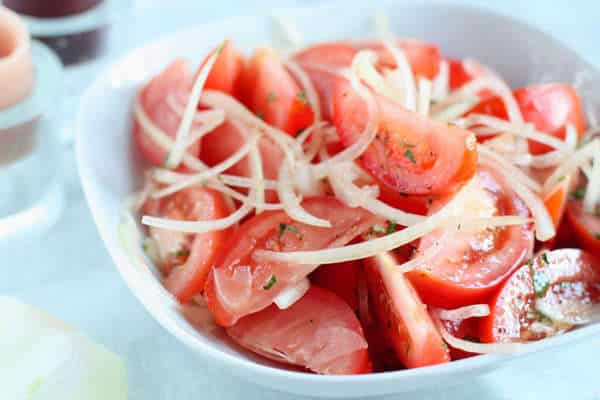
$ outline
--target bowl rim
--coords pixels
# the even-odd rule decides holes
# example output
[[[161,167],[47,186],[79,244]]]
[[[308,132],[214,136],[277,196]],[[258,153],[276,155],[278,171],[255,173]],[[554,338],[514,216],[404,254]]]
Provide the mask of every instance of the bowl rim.
[[[192,335],[171,322],[170,317],[160,312],[143,296],[137,290],[128,273],[121,267],[121,263],[131,263],[122,250],[109,245],[108,235],[113,234],[104,228],[105,222],[99,217],[95,184],[97,185],[91,166],[84,157],[85,137],[83,130],[87,105],[97,91],[108,83],[113,70],[133,59],[137,58],[150,48],[163,46],[179,37],[220,25],[239,23],[245,21],[258,21],[261,16],[255,15],[222,18],[169,33],[155,40],[146,42],[113,61],[98,74],[82,95],[76,123],[75,151],[81,184],[94,221],[102,239],[109,252],[118,271],[132,293],[163,328],[195,351],[217,360],[224,367],[239,368],[243,371],[282,379],[301,384],[326,384],[398,382],[405,379],[450,375],[482,368],[499,362],[513,359],[580,340],[600,332],[600,324],[583,327],[562,335],[527,344],[522,352],[507,356],[492,354],[486,354],[442,364],[418,368],[359,375],[322,375],[301,371],[293,371],[257,363],[249,359],[229,353],[210,343],[199,341]],[[406,0],[399,4],[391,1],[382,1],[370,6],[371,10],[381,7],[439,6],[450,7],[459,11],[473,12],[503,20],[507,23],[514,24],[552,40],[577,57],[585,66],[598,73],[595,67],[591,66],[587,59],[566,45],[559,39],[517,18],[477,6],[457,4],[447,0]],[[344,4],[341,0],[328,3],[310,6],[283,8],[281,12],[290,15],[318,10],[322,12],[329,10],[333,11]]]

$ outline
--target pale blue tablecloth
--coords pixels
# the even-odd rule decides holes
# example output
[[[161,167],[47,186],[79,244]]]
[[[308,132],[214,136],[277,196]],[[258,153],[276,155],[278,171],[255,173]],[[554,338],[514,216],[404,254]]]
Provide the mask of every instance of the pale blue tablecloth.
[[[76,326],[123,357],[129,369],[130,399],[135,400],[242,399],[298,399],[292,396],[269,391],[238,380],[194,355],[156,323],[129,292],[113,265],[97,233],[85,204],[77,178],[72,154],[65,152],[65,172],[67,184],[67,208],[61,222],[43,238],[21,243],[20,247],[1,257],[0,293],[12,295],[43,308]],[[516,362],[503,369],[454,388],[437,388],[434,381],[430,390],[398,396],[404,399],[518,399],[541,398],[546,400],[572,398],[584,400],[600,399],[600,382],[597,371],[600,358],[600,338],[554,353],[543,354]],[[135,23],[117,25],[119,35],[113,38],[110,57],[122,54],[128,49],[169,31],[225,16],[267,12],[273,7],[317,4],[317,1],[261,1],[134,0]],[[585,56],[591,62],[600,65],[597,42],[600,37],[600,1],[564,1],[522,0],[482,1],[466,0],[462,2],[488,8],[512,15],[531,23],[556,36]],[[74,98],[105,61],[70,70],[69,90]]]

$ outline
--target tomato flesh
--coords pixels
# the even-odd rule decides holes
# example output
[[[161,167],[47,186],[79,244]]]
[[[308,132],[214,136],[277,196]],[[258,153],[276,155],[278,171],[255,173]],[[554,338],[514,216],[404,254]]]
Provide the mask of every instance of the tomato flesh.
[[[445,329],[453,336],[465,340],[476,342],[480,342],[479,333],[479,318],[470,318],[456,321],[450,320],[443,320],[441,321]],[[478,354],[468,352],[460,349],[455,348],[449,345],[450,356],[452,360],[458,360],[471,357]]]
[[[200,64],[203,66],[208,58],[213,55],[215,51],[220,51],[207,78],[205,85],[205,89],[217,90],[232,95],[236,95],[238,83],[244,66],[244,58],[235,48],[232,41],[226,40],[220,47],[211,51],[205,60]]]
[[[314,250],[342,246],[380,222],[379,218],[359,208],[347,207],[335,198],[323,196],[310,198],[303,201],[301,206],[313,215],[330,221],[332,228],[321,228],[294,221],[283,211],[272,211],[264,212],[246,221],[231,238],[227,247],[229,251],[222,254],[208,278],[205,290],[208,305],[220,326],[231,326],[242,317],[268,307],[276,296],[285,289],[297,283],[315,269],[316,265],[290,265],[268,260],[258,260],[252,256],[256,250],[261,249],[276,251],[291,251]],[[272,285],[268,284],[273,279],[277,281]]]
[[[303,129],[312,124],[314,117],[313,112],[307,101],[305,94],[285,68],[279,57],[270,49],[262,48],[257,50],[244,69],[240,81],[240,97],[243,103],[258,116],[268,123],[294,136]]]
[[[582,304],[591,304],[600,302],[600,259],[596,256],[578,249],[559,249],[542,253],[534,259],[532,264],[525,264],[510,277],[490,302],[490,315],[480,320],[480,332],[482,341],[491,343],[496,342],[525,341],[542,339],[548,335],[557,333],[565,329],[546,325],[548,331],[544,333],[532,329],[532,323],[544,322],[543,316],[538,312],[535,305],[538,296],[547,297],[555,303],[571,301]],[[534,285],[534,273],[537,281],[546,283],[541,291],[539,282],[536,291]]]
[[[580,247],[594,254],[600,254],[600,205],[596,205],[596,213],[594,214],[587,212],[583,209],[582,201],[574,199],[572,199],[568,202],[566,214],[569,225],[577,243],[578,243]]]
[[[322,265],[313,272],[310,277],[312,284],[331,291],[341,298],[356,312],[358,311],[358,290],[360,269],[362,268],[361,263],[356,261]]]
[[[379,124],[377,136],[359,160],[365,169],[381,183],[392,190],[405,194],[420,195],[447,193],[469,180],[475,174],[477,155],[474,136],[468,131],[436,121],[406,110],[395,103],[373,93],[378,104]],[[347,147],[354,143],[364,131],[368,118],[366,104],[346,79],[339,79],[334,90],[334,119],[338,134],[343,145]]]
[[[148,118],[160,129],[171,138],[175,137],[181,120],[180,116],[168,105],[167,98],[173,96],[185,104],[193,83],[193,78],[184,60],[176,60],[143,87],[139,95],[140,104]],[[133,139],[145,160],[156,166],[161,166],[168,153],[162,148],[148,135],[144,132],[140,124],[135,119],[133,130]],[[197,142],[187,148],[188,153],[197,156],[201,145]]]
[[[157,243],[160,260],[160,268],[164,275],[164,285],[180,302],[185,303],[202,292],[208,274],[216,259],[225,249],[224,245],[232,230],[228,229],[197,234],[189,234],[151,227],[150,236]],[[148,214],[176,220],[203,221],[223,218],[230,214],[222,194],[211,189],[191,187],[159,200],[149,200],[144,207],[144,211]]]
[[[254,352],[276,361],[302,367],[319,374],[360,374],[372,372],[365,338],[360,324],[354,313],[344,301],[330,291],[312,285],[307,293],[297,302],[285,310],[280,310],[274,305],[241,319],[233,326],[227,329],[227,333],[238,343]]]
[[[444,308],[453,308],[480,302],[485,302],[492,293],[531,253],[534,242],[533,227],[529,224],[496,228],[490,228],[475,232],[449,232],[439,230],[422,237],[417,252],[424,255],[423,265],[416,270],[408,272],[407,276],[415,286],[426,303]],[[480,168],[473,184],[473,191],[469,193],[464,209],[473,215],[480,210],[482,217],[489,217],[495,215],[512,215],[528,217],[530,212],[521,199],[513,192],[501,176],[485,168]],[[443,200],[432,206],[433,211],[442,206]]]

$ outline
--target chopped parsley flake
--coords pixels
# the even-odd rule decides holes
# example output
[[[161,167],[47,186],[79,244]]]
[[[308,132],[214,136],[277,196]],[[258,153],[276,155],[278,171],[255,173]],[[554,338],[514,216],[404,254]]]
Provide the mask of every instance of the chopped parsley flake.
[[[404,156],[410,160],[413,164],[416,164],[416,161],[413,152],[409,149],[407,148],[404,153]]]
[[[267,97],[267,103],[272,103],[276,101],[278,97],[277,96],[274,92],[269,92],[269,93]]]
[[[397,223],[394,221],[388,221],[388,223],[386,233],[388,235],[393,233],[396,232],[397,228]]]
[[[277,280],[276,276],[272,274],[269,280],[263,287],[264,290],[268,290],[270,289],[276,284]]]
[[[595,233],[594,235],[595,239],[600,240],[600,233]]]
[[[184,257],[189,256],[190,252],[189,250],[179,250],[174,254],[179,257]]]
[[[543,262],[547,265],[549,264],[549,259],[548,261],[547,253],[545,252],[541,254],[541,258]]]
[[[296,226],[289,224],[283,223],[281,223],[279,224],[278,235],[279,240],[286,231],[287,231],[295,233],[298,233],[298,230]]]
[[[256,113],[257,117],[263,120],[264,120],[264,112],[262,111],[257,111]]]
[[[542,271],[536,271],[533,265],[534,264],[530,264],[530,269],[532,277],[534,291],[536,298],[544,298],[550,285],[550,281],[546,274]]]
[[[308,103],[306,95],[306,91],[304,90],[300,90],[302,91],[298,92],[296,96],[298,100],[306,104]]]
[[[584,188],[580,188],[570,194],[573,199],[579,200],[583,199],[585,196],[585,190]]]

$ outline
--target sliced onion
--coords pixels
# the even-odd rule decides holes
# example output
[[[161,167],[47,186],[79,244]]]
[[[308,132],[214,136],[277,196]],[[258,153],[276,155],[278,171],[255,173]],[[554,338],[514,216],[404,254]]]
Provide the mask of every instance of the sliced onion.
[[[177,172],[161,168],[157,168],[153,170],[153,179],[160,183],[171,184],[183,181],[188,178],[189,178],[190,174]],[[253,182],[251,178],[241,176],[225,174],[219,174],[215,179],[227,185],[243,188],[250,188],[253,186]],[[263,182],[266,190],[276,190],[276,181],[265,179]]]
[[[307,278],[303,278],[303,279],[293,286],[288,287],[279,293],[273,300],[273,301],[279,309],[284,310],[290,307],[299,300],[303,297],[310,287],[310,282]]]
[[[232,155],[220,163],[204,171],[197,174],[189,175],[189,177],[156,192],[151,196],[154,198],[162,198],[190,186],[201,184],[215,177],[219,174],[230,168],[248,155],[252,147],[256,145],[256,141],[257,137],[255,136],[243,145]]]
[[[196,111],[195,116],[194,114],[193,122],[197,124],[202,124],[206,123],[215,119],[225,119],[225,111],[218,109],[212,109],[210,110]],[[182,117],[185,110],[185,106],[180,103],[177,97],[170,93],[166,98],[166,102],[170,109],[180,117]]]
[[[266,259],[279,262],[295,264],[310,264],[315,265],[336,263],[361,259],[391,250],[413,241],[435,230],[452,226],[475,230],[490,227],[520,225],[532,222],[527,218],[512,216],[502,216],[486,218],[449,218],[441,211],[436,214],[427,218],[424,222],[410,226],[398,232],[364,242],[347,246],[313,251],[278,252],[263,250],[257,250],[254,254],[255,259]]]
[[[543,187],[543,192],[546,193],[550,192],[564,177],[569,176],[585,164],[600,151],[600,139],[594,139],[593,141],[588,143],[573,153],[572,155],[565,159],[563,163],[557,168],[554,171],[545,181]]]
[[[258,209],[267,210],[282,210],[284,206],[280,203],[272,203],[260,202],[253,200],[249,197],[244,195],[237,191],[228,187],[217,182],[211,181],[206,184],[206,188],[207,187],[220,192],[226,195],[231,198],[238,200],[242,203],[246,203],[254,208]],[[232,211],[234,211],[236,207],[232,207]]]
[[[321,111],[321,107],[318,94],[310,78],[304,70],[294,61],[290,60],[286,60],[285,63],[286,66],[294,76],[300,83],[305,92],[308,102],[313,112],[314,118],[313,125],[321,123],[322,118]]]
[[[253,141],[250,146],[249,155],[249,159],[252,175],[252,189],[254,194],[256,213],[259,214],[263,211],[262,205],[265,201],[265,190],[262,158],[256,141]]]
[[[552,300],[547,300],[547,296],[542,298],[537,298],[535,304],[535,308],[541,313],[555,323],[563,325],[583,325],[591,323],[600,319],[600,306],[587,303],[583,303],[579,300],[574,300],[570,299],[557,302],[552,302]]]
[[[429,80],[424,78],[420,78],[419,83],[417,111],[420,115],[428,116],[430,107],[432,92],[432,82]]]
[[[462,101],[451,104],[444,108],[439,107],[435,107],[435,112],[433,112],[433,107],[430,113],[432,114],[432,118],[436,119],[436,120],[449,122],[454,120],[462,116],[480,102],[480,98],[474,95],[467,97]]]
[[[432,99],[437,102],[444,100],[448,95],[450,87],[449,86],[449,65],[446,60],[442,60],[439,67],[439,71],[433,81],[432,88]]]
[[[221,219],[205,221],[190,221],[176,220],[145,215],[142,218],[142,224],[164,229],[189,233],[203,233],[211,231],[222,230],[227,228],[235,224],[241,220],[251,212],[253,208],[250,204],[243,204],[240,208],[233,213],[226,217]]]
[[[518,353],[523,351],[525,345],[521,343],[480,343],[469,341],[455,337],[454,335],[450,334],[439,320],[435,319],[439,331],[442,337],[447,344],[454,348],[471,353],[482,354],[505,354],[509,355]]]
[[[170,152],[174,144],[173,140],[152,122],[146,114],[140,102],[139,96],[136,96],[134,103],[134,116],[136,120],[140,125],[144,134],[145,134],[162,149],[168,152]],[[187,153],[182,156],[183,163],[189,168],[196,171],[203,171],[209,168],[197,158]]]
[[[370,50],[362,50],[356,54],[352,61],[352,71],[358,78],[369,85],[375,92],[400,104],[404,105],[404,100],[401,95],[395,87],[388,84],[384,78],[377,70],[375,66],[378,58],[376,53]]]
[[[490,149],[485,145],[478,145],[478,152],[480,155],[480,161],[485,162],[498,170],[505,171],[505,175],[507,175],[507,179],[517,179],[533,191],[540,192],[542,188],[537,182],[511,163]]]
[[[599,148],[597,152],[596,150],[593,160],[593,165],[591,173],[589,177],[586,192],[583,201],[583,207],[585,211],[592,214],[596,214],[596,206],[600,201],[600,146],[595,146]]]
[[[350,81],[353,87],[367,103],[367,122],[364,131],[359,135],[357,140],[351,145],[331,158],[314,165],[314,176],[318,179],[325,177],[337,164],[342,162],[353,161],[364,153],[376,136],[379,124],[379,117],[376,103],[372,95],[363,85],[359,83],[355,76],[351,76]]]
[[[292,184],[293,181],[289,171],[289,166],[285,163],[281,166],[280,170],[277,188],[279,198],[287,214],[296,221],[310,225],[329,228],[331,227],[331,223],[328,221],[314,216],[302,208],[300,201],[295,195]]]
[[[199,71],[189,96],[178,128],[173,146],[169,153],[165,164],[169,168],[174,168],[178,166],[186,149],[188,141],[187,138],[189,134],[201,95],[205,84],[209,74],[220,53],[220,46],[208,59]]]
[[[393,43],[393,41],[388,39],[389,40],[383,40],[382,44],[390,53],[394,59],[396,64],[396,68],[389,76],[393,83],[396,83],[403,92],[403,100],[402,104],[410,111],[416,111],[416,86],[413,73],[406,55],[402,49]]]
[[[459,321],[462,320],[477,317],[484,317],[490,315],[490,307],[486,304],[476,304],[449,310],[443,309],[439,309],[438,312],[439,318],[445,320]]]

